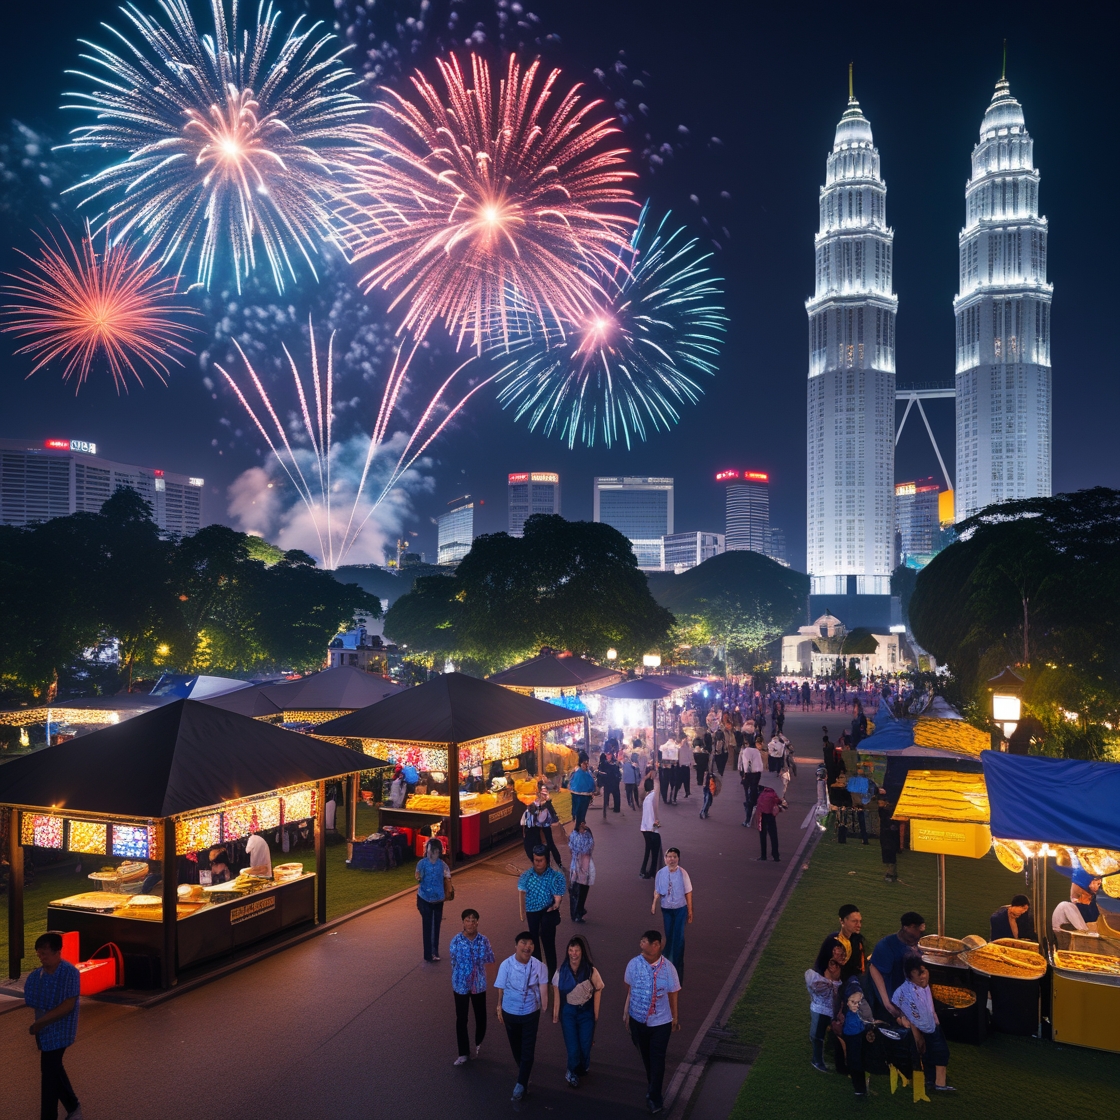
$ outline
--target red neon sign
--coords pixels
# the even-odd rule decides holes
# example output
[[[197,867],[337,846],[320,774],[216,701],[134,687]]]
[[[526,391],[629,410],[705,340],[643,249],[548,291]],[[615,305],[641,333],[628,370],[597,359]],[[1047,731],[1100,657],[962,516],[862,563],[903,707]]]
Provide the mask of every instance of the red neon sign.
[[[508,475],[508,483],[529,482],[529,473],[512,473]]]
[[[768,473],[752,471],[750,472],[745,472],[744,475],[745,479],[768,482]]]
[[[68,439],[64,440],[60,439],[49,439],[44,441],[44,448],[51,449],[70,450],[70,442]]]
[[[726,470],[717,473],[715,477],[717,482],[725,481],[739,478],[739,472],[735,470]]]

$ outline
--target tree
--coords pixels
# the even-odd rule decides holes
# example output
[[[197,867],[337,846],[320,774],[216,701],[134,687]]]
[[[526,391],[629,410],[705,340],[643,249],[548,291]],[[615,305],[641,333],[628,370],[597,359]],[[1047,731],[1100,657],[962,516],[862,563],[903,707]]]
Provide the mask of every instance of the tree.
[[[675,577],[671,583],[660,581],[655,585],[658,601],[676,616],[681,635],[692,644],[705,644],[728,650],[747,652],[758,650],[798,625],[804,614],[809,588],[808,577],[756,552],[732,551],[722,553]]]
[[[463,659],[458,636],[458,624],[462,614],[462,601],[455,578],[449,575],[423,577],[416,580],[411,591],[395,601],[386,616],[385,631],[399,645],[407,648],[409,654],[429,667],[450,659]]]

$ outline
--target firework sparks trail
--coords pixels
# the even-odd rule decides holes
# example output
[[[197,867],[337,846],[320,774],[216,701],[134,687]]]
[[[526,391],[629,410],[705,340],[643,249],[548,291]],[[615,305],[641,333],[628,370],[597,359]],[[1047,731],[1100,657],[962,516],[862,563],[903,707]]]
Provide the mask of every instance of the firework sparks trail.
[[[668,214],[654,229],[648,221],[648,208],[643,211],[631,242],[599,280],[596,304],[576,318],[560,342],[541,333],[515,348],[512,359],[498,372],[502,407],[514,407],[517,420],[527,416],[531,431],[540,426],[547,436],[555,432],[573,448],[578,440],[591,447],[599,435],[608,447],[621,437],[629,449],[633,437],[645,440],[647,429],[666,430],[680,419],[677,405],[696,402],[703,391],[694,374],[713,375],[726,323],[719,280],[711,275],[706,263],[712,254],[700,254],[683,229],[667,232]]]
[[[42,248],[38,259],[22,253],[33,267],[10,276],[14,282],[2,289],[15,300],[2,311],[7,321],[1,329],[29,341],[15,353],[32,355],[36,362],[28,377],[54,361],[65,362],[63,381],[76,375],[76,393],[87,379],[95,359],[102,357],[112,374],[117,391],[128,390],[129,375],[143,384],[138,365],[151,370],[164,384],[169,376],[168,363],[183,365],[175,353],[192,354],[186,343],[195,330],[180,319],[197,311],[176,298],[176,280],[160,276],[158,266],[135,256],[127,242],[113,245],[106,231],[104,251],[98,253],[88,226],[78,248],[64,232],[61,240],[39,238]]]
[[[233,0],[228,21],[225,0],[211,0],[214,35],[200,35],[185,0],[161,0],[166,27],[129,4],[122,11],[140,37],[135,42],[106,26],[124,47],[121,53],[84,41],[94,73],[71,71],[93,82],[93,91],[66,94],[75,100],[63,107],[96,113],[96,123],[74,129],[70,148],[121,153],[122,158],[76,186],[82,205],[108,203],[100,221],[114,221],[115,237],[141,233],[163,264],[174,263],[182,274],[196,257],[196,282],[209,288],[219,250],[228,246],[238,286],[256,266],[259,240],[279,291],[295,272],[295,258],[302,255],[313,275],[318,242],[335,237],[334,198],[367,149],[372,130],[359,119],[369,107],[352,92],[359,80],[329,49],[334,37],[298,20],[282,40],[278,28],[280,16],[271,3],[260,3],[255,28],[238,28],[238,0]]]
[[[610,119],[596,116],[600,101],[583,101],[579,84],[560,93],[558,69],[541,76],[539,62],[524,68],[511,56],[504,79],[492,84],[489,63],[472,52],[467,76],[457,56],[438,61],[442,91],[419,72],[412,76],[415,102],[386,89],[375,108],[384,120],[375,130],[378,155],[362,169],[360,188],[349,196],[348,225],[360,235],[348,241],[353,258],[375,262],[361,282],[367,292],[382,288],[406,308],[398,331],[420,339],[440,320],[455,339],[479,352],[496,337],[509,346],[515,319],[510,292],[544,324],[560,324],[591,306],[591,261],[613,259],[628,240],[631,172],[625,168],[626,150],[606,143],[618,130]]]

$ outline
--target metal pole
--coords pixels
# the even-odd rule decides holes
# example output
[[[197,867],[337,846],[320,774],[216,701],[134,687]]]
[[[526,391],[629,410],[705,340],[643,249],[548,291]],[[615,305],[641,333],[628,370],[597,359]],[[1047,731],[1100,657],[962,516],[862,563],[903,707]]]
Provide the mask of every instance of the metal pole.
[[[459,786],[459,750],[457,742],[449,742],[448,747],[448,774],[450,807],[449,818],[449,865],[453,870],[461,845],[461,824]]]
[[[939,854],[937,858],[937,928],[939,937],[945,937],[946,884],[945,879],[946,873],[945,854]]]
[[[24,855],[21,839],[21,813],[14,808],[9,810],[9,863],[10,869],[8,895],[9,978],[15,980],[21,976],[24,951]]]
[[[1041,876],[1039,857],[1035,856],[1030,859],[1031,897],[1032,916],[1040,947],[1043,943],[1045,917],[1043,911]]]
[[[317,798],[315,822],[316,907],[316,922],[321,924],[326,921],[327,908],[326,901],[326,836],[325,813],[325,782],[321,781],[317,783]]]
[[[166,989],[177,985],[177,865],[175,821],[169,816],[160,822],[162,841],[162,933],[161,984]]]
[[[356,841],[357,809],[357,804],[360,798],[360,773],[350,774],[347,784],[347,840],[351,842]]]
[[[1047,919],[1048,910],[1047,889],[1047,881],[1048,865],[1046,856],[1040,856],[1039,861],[1039,887],[1041,898],[1041,907],[1036,917],[1036,929],[1041,947],[1049,937]]]

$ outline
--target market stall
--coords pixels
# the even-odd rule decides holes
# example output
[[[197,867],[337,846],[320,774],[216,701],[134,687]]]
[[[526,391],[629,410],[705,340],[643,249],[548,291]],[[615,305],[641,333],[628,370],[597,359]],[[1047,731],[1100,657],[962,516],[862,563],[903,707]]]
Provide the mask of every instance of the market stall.
[[[1052,1035],[1055,1041],[1120,1053],[1120,920],[1104,911],[1095,931],[1078,934],[1068,949],[1062,945],[1046,921],[1050,914],[1045,895],[1045,868],[1050,857],[1100,878],[1105,896],[1120,898],[1120,765],[1116,764],[986,752],[982,760],[991,809],[991,829],[1000,861],[1014,869],[1033,861],[1037,916],[1043,920],[1048,957],[1053,967],[1051,998]]]
[[[550,700],[565,696],[596,692],[622,680],[624,675],[616,670],[598,665],[584,658],[545,647],[537,656],[490,676],[489,680],[519,693],[539,699]]]
[[[592,726],[600,743],[613,732],[620,732],[624,749],[636,738],[648,744],[653,760],[660,758],[656,751],[669,735],[668,711],[675,689],[653,677],[640,677],[618,683],[598,692],[594,699],[599,702],[592,719]]]
[[[367,707],[403,690],[405,686],[353,666],[337,666],[292,681],[260,686],[259,690],[265,701],[275,706],[280,713],[279,722],[294,729],[305,730],[332,719]]]
[[[534,776],[545,773],[545,733],[583,720],[549,703],[527,697],[490,682],[451,672],[364,709],[317,726],[314,735],[352,746],[402,767],[411,788],[403,808],[381,807],[380,823],[418,831],[446,833],[451,861],[478,853],[519,830],[522,808],[518,801],[535,797]],[[563,817],[564,797],[558,792],[553,801]]]
[[[89,889],[50,902],[47,915],[50,929],[79,932],[83,956],[110,941],[126,952],[158,958],[163,987],[174,985],[178,970],[303,922],[326,920],[324,782],[356,775],[370,760],[353,751],[192,700],[179,700],[120,724],[19,758],[0,767],[0,807],[10,811],[9,974],[18,977],[24,952],[23,853],[27,845],[102,859]],[[254,833],[268,835],[290,827],[305,827],[314,833],[315,861],[310,870],[298,861],[235,876],[229,883],[206,883],[200,869],[212,848],[230,847]]]

